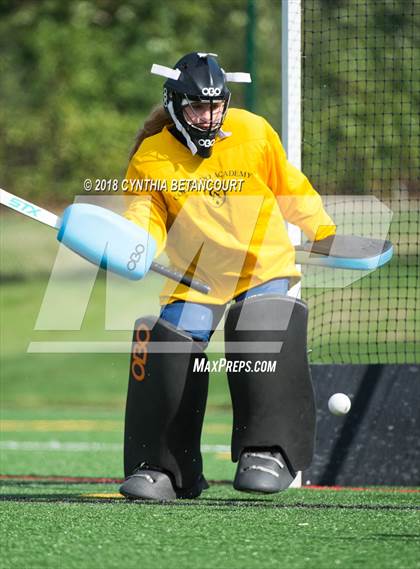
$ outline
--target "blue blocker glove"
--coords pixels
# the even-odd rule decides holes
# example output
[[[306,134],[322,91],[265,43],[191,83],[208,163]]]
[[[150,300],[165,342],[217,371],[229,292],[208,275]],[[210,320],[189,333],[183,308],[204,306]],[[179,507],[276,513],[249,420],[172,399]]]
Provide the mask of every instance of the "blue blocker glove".
[[[149,270],[157,249],[156,241],[146,230],[112,211],[92,204],[74,204],[67,207],[64,211],[57,237],[59,241],[78,254],[98,266],[131,280],[138,280],[143,278]]]

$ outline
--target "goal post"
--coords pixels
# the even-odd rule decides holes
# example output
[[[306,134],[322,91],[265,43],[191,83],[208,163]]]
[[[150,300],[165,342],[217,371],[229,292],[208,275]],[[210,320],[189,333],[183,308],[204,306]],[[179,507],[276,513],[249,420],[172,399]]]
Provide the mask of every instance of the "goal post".
[[[301,16],[301,0],[282,0],[282,42],[281,65],[282,93],[282,140],[289,162],[301,171],[301,138],[302,134],[301,115],[301,59],[302,51]],[[301,229],[293,224],[288,223],[288,233],[291,241],[294,246],[301,244]],[[289,292],[289,296],[300,297],[301,283],[299,282],[292,287]]]
[[[301,135],[302,131],[301,122],[301,0],[282,0],[282,49],[281,57],[282,91],[282,140],[289,162],[300,170],[301,166]],[[288,233],[293,246],[301,244],[301,232],[300,228],[288,222]],[[296,298],[300,297],[301,285],[300,281],[289,290],[288,295]],[[302,487],[302,473],[299,472],[290,487]]]

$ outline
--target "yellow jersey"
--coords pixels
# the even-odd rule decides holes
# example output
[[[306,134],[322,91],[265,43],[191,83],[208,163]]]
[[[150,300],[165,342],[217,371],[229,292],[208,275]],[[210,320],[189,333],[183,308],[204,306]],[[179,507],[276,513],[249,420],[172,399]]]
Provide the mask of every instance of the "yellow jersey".
[[[158,244],[158,254],[165,251],[173,268],[185,272],[206,283],[212,288],[208,296],[168,280],[160,296],[161,305],[178,300],[214,304],[225,304],[235,296],[253,287],[275,278],[290,277],[296,281],[301,276],[295,265],[295,252],[288,235],[286,221],[299,226],[310,240],[321,239],[335,233],[335,225],[324,209],[320,197],[305,176],[288,162],[278,135],[264,118],[240,109],[229,109],[222,130],[214,143],[212,155],[205,159],[193,154],[164,127],[161,132],[144,140],[131,160],[127,170],[124,189],[129,202],[124,216],[149,231]]]

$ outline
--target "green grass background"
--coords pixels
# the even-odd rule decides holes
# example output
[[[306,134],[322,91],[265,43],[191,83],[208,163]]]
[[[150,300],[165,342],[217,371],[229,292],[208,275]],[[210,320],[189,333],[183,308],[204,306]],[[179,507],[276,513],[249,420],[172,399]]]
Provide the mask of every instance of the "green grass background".
[[[15,501],[8,503],[1,516],[8,536],[2,551],[5,568],[22,566],[22,559],[30,559],[31,567],[95,568],[100,567],[190,568],[203,567],[210,569],[300,567],[327,569],[334,567],[357,568],[361,567],[408,568],[419,567],[418,554],[419,518],[410,501],[394,495],[380,496],[376,492],[368,497],[348,492],[334,493],[294,490],[275,498],[233,498],[231,490],[223,486],[214,488],[197,502],[179,502],[173,505],[132,504],[117,500],[103,501],[89,499],[88,494],[104,491],[104,487],[81,485],[76,488],[58,485],[47,489],[34,486],[30,492],[20,486],[10,486],[6,489]],[[29,527],[31,531],[24,540],[21,531]],[[25,495],[25,501],[17,501]]]
[[[2,569],[39,568],[175,568],[311,568],[352,567],[419,568],[418,551],[420,533],[419,494],[394,492],[291,489],[279,495],[267,497],[237,493],[231,486],[235,468],[227,453],[204,452],[205,473],[210,480],[217,481],[198,501],[184,501],[169,505],[126,502],[122,499],[90,497],[91,494],[117,494],[118,484],[77,484],[9,479],[0,480],[2,536],[0,565]],[[130,341],[131,330],[105,330],[105,308],[106,281],[102,276],[96,281],[81,329],[74,331],[43,331],[34,329],[57,250],[52,230],[19,217],[2,215],[1,245],[3,282],[0,288],[1,412],[2,423],[0,465],[2,475],[122,477],[123,419],[129,355],[117,353],[99,354],[36,354],[26,352],[30,343],[40,341]],[[225,376],[212,374],[203,437],[203,445],[229,445],[232,418]],[[132,317],[158,312],[157,293],[161,284],[160,276],[150,275],[141,285],[141,293],[132,309]],[[15,443],[106,443],[106,450],[13,450],[6,446],[11,441]],[[74,277],[70,274],[63,274],[63,304]],[[72,421],[74,425],[63,430],[56,427],[55,421]],[[95,421],[87,430],[76,421]],[[407,292],[415,285],[411,274],[407,280]],[[59,303],[52,308],[59,313],[63,306]]]

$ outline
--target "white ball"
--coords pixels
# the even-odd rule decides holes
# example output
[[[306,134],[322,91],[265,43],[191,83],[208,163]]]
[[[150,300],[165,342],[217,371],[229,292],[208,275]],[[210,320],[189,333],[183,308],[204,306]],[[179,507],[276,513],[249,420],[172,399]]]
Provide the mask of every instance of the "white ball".
[[[351,401],[348,396],[342,393],[335,393],[329,398],[328,403],[328,408],[331,413],[338,416],[344,415],[348,413],[351,407]]]

